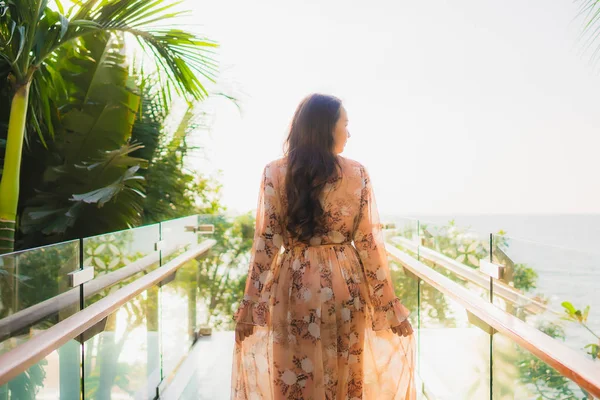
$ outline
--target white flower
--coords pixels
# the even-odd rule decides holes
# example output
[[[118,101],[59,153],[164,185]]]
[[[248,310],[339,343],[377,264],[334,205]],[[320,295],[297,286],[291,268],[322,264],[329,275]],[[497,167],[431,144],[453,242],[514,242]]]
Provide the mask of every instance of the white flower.
[[[257,290],[259,288],[260,284],[260,282],[259,281],[255,281],[254,280],[253,285]]]
[[[319,318],[321,318],[321,309],[320,307],[316,309],[316,316]]]
[[[314,370],[314,366],[312,362],[309,358],[306,358],[301,361],[301,366],[304,371],[308,373],[310,373]]]
[[[342,206],[340,209],[340,213],[344,216],[348,216],[350,215],[350,211],[349,207],[345,206]]]
[[[326,302],[332,299],[333,297],[333,291],[332,289],[328,287],[325,287],[321,289],[321,302]]]
[[[296,259],[293,263],[292,265],[292,269],[295,271],[299,270],[301,268],[301,264],[300,260]]]
[[[355,236],[354,238],[355,242],[359,242],[363,240],[364,236],[362,232],[363,231],[357,230],[354,235]]]
[[[351,320],[351,313],[350,309],[346,308],[342,308],[341,312],[342,320],[346,322]]]
[[[310,299],[312,298],[312,291],[308,288],[304,288],[302,292],[302,297],[306,303],[307,302],[311,300]]]
[[[358,334],[354,332],[350,334],[349,341],[349,346],[353,346],[354,344],[358,343]]]
[[[365,250],[361,250],[363,251],[360,251],[359,255],[362,260],[367,260],[368,258],[368,252]]]
[[[357,310],[360,310],[361,306],[361,302],[359,297],[355,297],[354,300],[354,305]]]
[[[306,316],[305,315],[303,319],[305,322],[309,322],[310,321],[310,317],[307,315]]]
[[[276,193],[272,186],[266,186],[265,189],[265,195],[268,196],[274,196]]]
[[[386,279],[386,275],[384,270],[382,269],[384,268],[379,268],[376,273],[376,276],[379,281],[384,281]]]
[[[259,251],[263,251],[265,248],[265,242],[263,238],[261,237],[259,237],[256,244],[256,250]]]
[[[273,178],[272,177],[271,167],[270,166],[266,166],[268,167],[265,167],[265,177],[269,179]]]
[[[261,354],[257,354],[255,359],[257,368],[261,374],[267,371],[268,367],[268,362],[265,356]]]
[[[277,234],[276,233],[273,237],[273,242],[276,247],[279,248],[283,245],[283,238],[281,235]]]
[[[345,240],[345,236],[341,233],[337,231],[331,231],[330,233],[329,231],[329,236],[332,242],[335,243],[341,243]]]
[[[266,282],[270,271],[268,269],[267,271],[263,271],[259,276],[259,279],[260,283],[264,284]]]
[[[297,378],[296,374],[292,371],[288,369],[288,370],[285,371],[282,376],[282,381],[287,385],[293,385],[297,382]]]
[[[349,357],[348,362],[349,364],[353,364],[358,362],[358,357],[356,355],[352,354]]]
[[[315,323],[310,323],[308,327],[308,330],[311,335],[316,338],[320,338],[320,326]]]
[[[322,238],[317,236],[310,238],[310,245],[315,246],[317,246],[321,244],[322,242]]]

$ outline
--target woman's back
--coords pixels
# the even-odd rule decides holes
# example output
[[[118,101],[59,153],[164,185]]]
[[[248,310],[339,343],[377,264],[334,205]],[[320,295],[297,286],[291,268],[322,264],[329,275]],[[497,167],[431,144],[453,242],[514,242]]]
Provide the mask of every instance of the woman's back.
[[[339,175],[335,178],[330,179],[325,185],[320,197],[321,204],[324,210],[323,221],[324,232],[313,236],[307,244],[316,245],[350,243],[353,239],[361,208],[361,196],[368,183],[368,176],[363,166],[356,161],[339,156],[337,156],[340,168]],[[287,168],[287,157],[271,162],[266,167],[266,174],[272,186],[267,185],[266,191],[278,197],[273,205],[278,207],[277,213],[285,214],[287,207],[287,202],[285,186],[285,180]],[[287,246],[298,242],[298,240],[291,237],[290,233],[285,230],[284,239],[284,245]],[[286,216],[282,214],[282,226],[286,227]]]

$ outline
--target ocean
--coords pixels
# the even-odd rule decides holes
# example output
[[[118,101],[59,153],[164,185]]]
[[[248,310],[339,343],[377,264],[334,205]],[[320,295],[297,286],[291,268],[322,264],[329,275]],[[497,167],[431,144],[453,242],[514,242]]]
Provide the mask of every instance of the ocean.
[[[478,233],[484,238],[503,230],[508,238],[509,245],[507,254],[516,263],[523,263],[534,269],[538,275],[536,288],[530,291],[528,295],[539,295],[547,299],[551,308],[562,311],[561,302],[569,301],[577,308],[582,310],[589,305],[588,325],[596,334],[600,335],[600,214],[584,215],[571,215],[412,215],[408,216],[437,226],[446,225],[453,219],[457,227],[467,228]],[[571,347],[580,349],[587,344],[599,342],[588,331],[571,323],[564,323],[567,340],[567,344]],[[393,217],[381,219],[385,221],[397,220]]]

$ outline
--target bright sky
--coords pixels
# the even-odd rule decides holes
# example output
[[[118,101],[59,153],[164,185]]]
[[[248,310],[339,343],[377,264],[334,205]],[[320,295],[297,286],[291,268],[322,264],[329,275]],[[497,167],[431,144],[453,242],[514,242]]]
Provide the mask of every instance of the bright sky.
[[[221,89],[240,98],[242,114],[229,101],[219,98],[204,104],[214,115],[211,133],[201,132],[209,162],[196,162],[203,172],[222,170],[225,204],[235,211],[255,209],[260,174],[265,163],[279,157],[288,124],[299,101],[312,91],[325,92],[341,97],[349,113],[351,137],[344,155],[364,163],[370,171],[382,214],[512,213],[600,213],[599,157],[600,141],[600,78],[589,63],[589,55],[581,55],[579,33],[583,22],[576,19],[579,4],[568,0],[520,0],[386,1],[312,0],[295,1],[269,0],[224,0],[197,3],[190,0],[189,5],[195,7],[194,21],[206,35],[220,43]]]

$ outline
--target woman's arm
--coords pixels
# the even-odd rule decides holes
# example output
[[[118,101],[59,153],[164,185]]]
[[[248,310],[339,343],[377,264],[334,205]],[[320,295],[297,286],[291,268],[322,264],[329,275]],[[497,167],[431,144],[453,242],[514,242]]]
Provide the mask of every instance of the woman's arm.
[[[370,178],[365,168],[361,166],[361,173],[362,185],[358,219],[353,239],[362,263],[369,288],[370,302],[369,306],[372,318],[373,330],[389,329],[397,326],[407,319],[409,312],[395,295],[390,274],[380,221]]]
[[[238,323],[265,326],[269,320],[269,301],[270,293],[264,292],[264,285],[272,271],[273,262],[283,243],[280,205],[276,187],[276,180],[273,167],[267,165],[263,171],[259,194],[256,218],[255,233],[244,297],[234,317]]]

